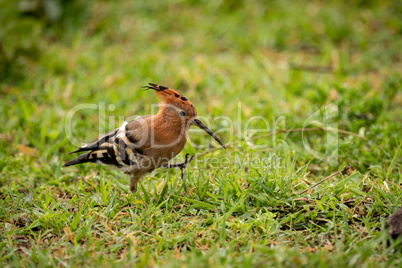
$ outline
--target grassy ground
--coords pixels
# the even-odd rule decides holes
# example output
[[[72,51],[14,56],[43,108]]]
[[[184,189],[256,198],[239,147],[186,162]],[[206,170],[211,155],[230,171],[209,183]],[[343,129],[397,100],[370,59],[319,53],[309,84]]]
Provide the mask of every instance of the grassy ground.
[[[396,242],[387,247],[386,233],[382,231],[386,217],[402,205],[401,121],[402,107],[401,83],[402,11],[397,1],[256,1],[171,1],[63,1],[63,14],[59,21],[53,23],[45,15],[21,16],[14,1],[0,1],[0,173],[0,266],[107,266],[111,265],[168,266],[190,265],[195,266],[318,266],[401,267],[402,257]],[[137,196],[130,194],[127,177],[118,171],[95,165],[85,165],[62,169],[60,165],[73,157],[65,154],[76,147],[68,138],[64,119],[77,104],[94,103],[99,109],[78,110],[72,121],[72,134],[77,141],[85,142],[119,125],[124,117],[151,113],[151,104],[158,102],[153,92],[140,90],[148,81],[176,88],[195,104],[199,114],[210,120],[210,127],[230,146],[228,150],[215,150],[198,159],[187,168],[185,185],[177,171],[158,170],[144,179]],[[312,114],[323,115],[327,107],[338,108],[334,117],[320,127],[331,127],[331,131],[296,132]],[[217,144],[204,134],[195,131],[182,153],[201,154]],[[314,187],[314,183],[343,168],[347,163],[353,171],[345,176],[337,175]],[[248,127],[264,129],[257,133],[244,130]],[[307,143],[316,153],[311,153],[304,148]],[[230,121],[217,117],[228,116]]]

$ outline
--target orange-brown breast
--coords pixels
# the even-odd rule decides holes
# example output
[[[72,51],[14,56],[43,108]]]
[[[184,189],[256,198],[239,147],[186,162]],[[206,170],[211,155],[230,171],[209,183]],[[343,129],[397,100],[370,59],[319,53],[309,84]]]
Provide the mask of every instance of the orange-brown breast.
[[[152,157],[155,161],[156,165],[159,166],[167,162],[178,154],[184,147],[186,143],[187,139],[187,130],[181,126],[181,123],[172,121],[168,122],[163,119],[162,115],[158,115],[149,119],[149,124],[148,139],[146,143],[143,147],[143,154],[147,156]]]

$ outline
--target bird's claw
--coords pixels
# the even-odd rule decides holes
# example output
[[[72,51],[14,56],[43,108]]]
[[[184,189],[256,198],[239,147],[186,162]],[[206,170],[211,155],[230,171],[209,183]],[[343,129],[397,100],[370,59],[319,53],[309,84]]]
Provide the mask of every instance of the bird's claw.
[[[177,164],[172,164],[167,166],[167,168],[174,168],[178,167],[181,171],[181,176],[184,181],[184,170],[187,166],[194,158],[195,157],[194,155],[189,158],[190,154],[188,152],[185,157],[185,161],[181,163]]]
[[[190,160],[189,157],[190,154],[187,153],[185,157],[185,161],[181,163],[177,164],[171,164],[165,167],[170,168],[176,168],[176,167],[181,169],[182,170],[186,168],[189,163],[193,160],[195,156],[194,155],[190,157]]]
[[[194,155],[191,156],[189,160],[188,158],[190,154],[188,152],[185,157],[185,161],[184,162],[179,164],[179,168],[182,169],[186,168],[187,165],[194,159]]]
[[[182,164],[181,162],[179,169],[180,167],[181,173],[181,177],[183,181],[184,184],[184,170],[189,163],[194,159],[194,155],[189,158],[191,159],[188,159],[188,158],[190,154],[188,152],[185,157],[185,160]]]

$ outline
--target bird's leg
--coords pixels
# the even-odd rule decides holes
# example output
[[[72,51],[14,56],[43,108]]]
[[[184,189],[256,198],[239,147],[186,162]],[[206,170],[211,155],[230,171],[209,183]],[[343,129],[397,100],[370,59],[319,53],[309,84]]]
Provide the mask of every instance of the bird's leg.
[[[174,168],[178,167],[178,168],[182,169],[186,168],[187,164],[189,164],[194,158],[194,154],[189,160],[188,158],[190,154],[187,153],[185,157],[185,161],[181,163],[175,164],[169,164],[165,167],[168,168]]]
[[[189,158],[189,155],[191,155],[187,153],[185,157],[185,161],[183,163],[175,164],[169,164],[165,167],[168,168],[176,168],[176,167],[180,168],[181,172],[181,176],[183,181],[184,181],[184,170],[189,163],[194,159],[194,155]]]
[[[136,192],[136,187],[138,180],[139,182],[140,176],[131,175],[133,176],[131,176],[130,185],[130,189],[133,194],[137,193]]]

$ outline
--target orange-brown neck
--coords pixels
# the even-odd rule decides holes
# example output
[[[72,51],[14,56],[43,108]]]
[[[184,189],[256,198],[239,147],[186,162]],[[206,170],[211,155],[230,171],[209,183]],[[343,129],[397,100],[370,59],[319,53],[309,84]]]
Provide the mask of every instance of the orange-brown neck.
[[[164,108],[161,108],[157,115],[149,117],[149,121],[150,133],[153,133],[153,139],[157,145],[165,145],[173,151],[178,151],[177,153],[181,151],[185,144],[187,139],[187,135],[189,128],[185,123],[179,116],[175,116]]]

